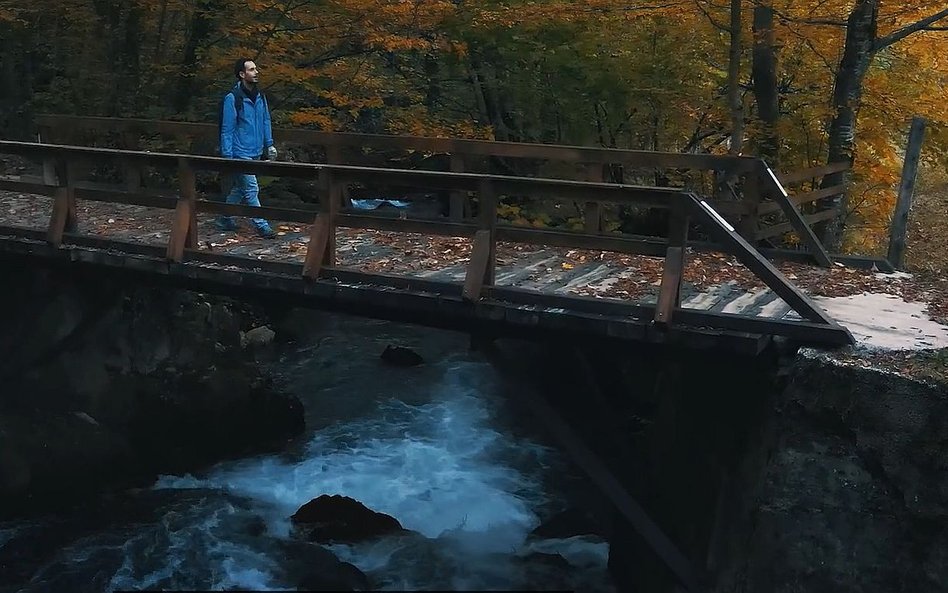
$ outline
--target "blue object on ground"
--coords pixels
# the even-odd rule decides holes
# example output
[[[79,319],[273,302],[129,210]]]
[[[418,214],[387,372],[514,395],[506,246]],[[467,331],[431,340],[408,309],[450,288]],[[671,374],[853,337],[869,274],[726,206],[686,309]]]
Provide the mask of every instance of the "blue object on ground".
[[[405,208],[409,206],[409,203],[404,201],[387,199],[363,199],[359,200],[353,199],[351,202],[354,208],[362,210],[374,210],[384,204],[388,204],[397,208]]]

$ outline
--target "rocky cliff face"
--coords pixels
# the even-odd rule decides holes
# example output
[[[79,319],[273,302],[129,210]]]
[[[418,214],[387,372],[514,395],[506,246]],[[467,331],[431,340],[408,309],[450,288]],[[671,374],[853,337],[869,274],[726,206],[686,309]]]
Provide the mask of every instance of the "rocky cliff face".
[[[791,371],[787,387],[776,398],[771,424],[772,448],[761,474],[747,485],[750,526],[746,536],[744,553],[733,558],[735,571],[721,578],[717,591],[779,592],[828,591],[877,592],[948,591],[948,386],[921,382],[891,373],[844,364],[829,356],[805,350],[799,355]]]
[[[304,428],[300,401],[278,394],[253,359],[254,342],[240,333],[254,325],[251,313],[229,301],[167,288],[122,285],[107,278],[73,270],[42,271],[0,262],[7,286],[0,299],[0,429],[0,498],[10,502],[0,513],[16,513],[113,486],[149,479],[157,472],[182,472],[224,457],[243,454],[277,445]]]

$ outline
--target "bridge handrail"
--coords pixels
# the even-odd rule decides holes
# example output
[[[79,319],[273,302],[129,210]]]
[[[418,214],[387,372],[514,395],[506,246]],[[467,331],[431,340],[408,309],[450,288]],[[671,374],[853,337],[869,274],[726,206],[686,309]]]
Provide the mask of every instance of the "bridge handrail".
[[[744,156],[664,152],[611,148],[473,139],[334,132],[297,128],[274,128],[273,133],[276,141],[323,147],[327,163],[342,164],[349,158],[343,150],[349,148],[367,148],[428,154],[442,154],[450,156],[450,170],[454,172],[467,171],[477,167],[475,160],[484,158],[529,159],[559,162],[576,165],[585,170],[573,174],[590,181],[607,181],[605,167],[618,164],[627,168],[684,171],[720,171],[730,178],[749,176],[754,170],[754,158]],[[43,141],[57,143],[81,130],[118,134],[125,148],[139,149],[139,135],[162,135],[208,139],[214,139],[218,132],[217,126],[211,123],[112,117],[41,114],[34,117]],[[724,196],[715,203],[724,214],[743,219],[742,227],[749,229],[755,226],[757,217],[755,202]],[[598,233],[603,229],[602,206],[597,202],[585,202],[583,215],[586,233]],[[471,206],[462,195],[453,191],[449,204],[450,218],[456,222],[464,219]]]
[[[483,297],[494,284],[497,242],[503,234],[497,223],[497,200],[500,192],[534,192],[544,197],[561,194],[607,201],[665,207],[671,212],[663,275],[654,321],[667,326],[679,304],[689,232],[689,218],[703,223],[718,240],[726,253],[733,254],[803,318],[844,331],[805,295],[796,288],[733,229],[708,203],[694,194],[673,189],[565,180],[526,178],[486,174],[372,168],[348,165],[283,163],[263,161],[245,161],[215,157],[4,141],[0,141],[0,152],[42,158],[57,175],[43,185],[54,188],[54,205],[46,238],[53,246],[62,244],[64,231],[75,225],[78,184],[70,175],[70,162],[95,157],[177,167],[180,189],[174,204],[175,213],[166,255],[171,262],[183,262],[186,251],[198,249],[196,212],[201,211],[259,215],[265,210],[197,200],[195,170],[237,171],[318,179],[321,197],[319,212],[292,211],[294,216],[311,216],[310,238],[302,271],[304,277],[316,280],[322,269],[335,265],[335,231],[338,226],[361,226],[378,217],[340,214],[342,189],[346,183],[372,181],[477,192],[480,211],[476,225],[390,219],[382,223],[393,229],[411,232],[461,233],[461,237],[473,235],[473,246],[463,290],[464,299],[474,302]],[[99,191],[101,201],[122,202],[115,194],[132,192]],[[3,180],[2,187],[37,185],[9,179]],[[557,233],[561,245],[569,239],[570,233]],[[573,245],[580,248],[597,248],[577,241]],[[144,196],[156,206],[156,196]]]
[[[737,173],[748,171],[754,167],[755,158],[743,156],[664,152],[582,146],[455,138],[333,132],[296,128],[273,128],[274,140],[325,146],[392,149],[473,156],[488,156],[545,159],[588,164],[622,163],[642,167],[657,167],[702,170],[728,170]],[[218,132],[217,126],[211,123],[93,116],[77,116],[54,114],[38,114],[35,120],[40,129],[63,131],[86,129],[108,132],[137,132],[214,138]]]

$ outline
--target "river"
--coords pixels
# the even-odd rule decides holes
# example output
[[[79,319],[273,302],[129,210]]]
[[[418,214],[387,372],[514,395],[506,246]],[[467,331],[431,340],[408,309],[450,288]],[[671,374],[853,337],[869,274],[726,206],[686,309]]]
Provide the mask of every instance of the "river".
[[[542,521],[574,505],[588,485],[551,444],[525,408],[516,404],[516,392],[482,356],[468,350],[467,336],[384,322],[312,313],[305,316],[306,330],[264,363],[273,368],[277,386],[299,397],[305,406],[307,432],[277,453],[223,462],[195,475],[161,476],[152,487],[110,496],[71,513],[0,525],[0,565],[18,572],[12,588],[14,592],[214,589],[293,590],[299,583],[299,565],[310,561],[294,556],[289,519],[299,506],[322,494],[342,494],[398,519],[415,537],[391,537],[356,545],[335,545],[328,548],[339,558],[360,568],[377,590],[541,590],[614,591],[606,571],[608,546],[602,539],[589,535],[547,540],[529,535]],[[378,357],[388,343],[412,347],[427,360],[421,367],[390,367]]]

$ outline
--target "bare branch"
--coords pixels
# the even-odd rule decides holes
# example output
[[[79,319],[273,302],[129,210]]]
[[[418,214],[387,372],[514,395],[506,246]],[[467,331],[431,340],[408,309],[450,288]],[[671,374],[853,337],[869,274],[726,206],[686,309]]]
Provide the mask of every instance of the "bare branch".
[[[874,45],[874,50],[880,50],[893,44],[916,32],[925,30],[933,24],[948,17],[948,8],[896,31],[884,37],[877,39]]]

